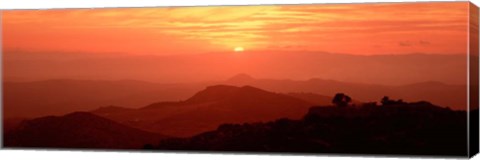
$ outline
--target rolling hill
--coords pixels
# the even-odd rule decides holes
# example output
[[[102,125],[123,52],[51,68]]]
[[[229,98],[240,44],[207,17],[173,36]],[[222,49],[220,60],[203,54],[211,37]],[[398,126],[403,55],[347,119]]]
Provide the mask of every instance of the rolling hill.
[[[61,116],[49,116],[23,121],[15,128],[4,134],[4,147],[11,148],[21,147],[42,148],[77,148],[100,149],[137,149],[142,148],[144,144],[154,142],[167,137],[162,135],[132,128],[87,112],[76,112]]]
[[[312,104],[308,102],[284,94],[274,93],[249,86],[238,87],[223,85],[217,85],[215,86],[210,86],[199,92],[185,101],[173,102],[162,102],[152,104],[143,108],[127,111],[106,113],[99,110],[91,111],[93,113],[104,117],[130,126],[177,137],[182,137],[191,136],[206,131],[214,129],[220,124],[225,123],[240,123],[266,121],[284,117],[296,119],[301,118]]]

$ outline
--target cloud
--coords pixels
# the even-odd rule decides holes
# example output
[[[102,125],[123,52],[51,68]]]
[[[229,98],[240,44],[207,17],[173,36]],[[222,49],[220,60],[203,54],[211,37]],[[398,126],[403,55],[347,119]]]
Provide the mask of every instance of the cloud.
[[[419,43],[421,45],[430,45],[430,42],[428,41],[420,40]]]
[[[30,40],[23,35],[24,40],[16,38],[23,33],[31,35],[42,35],[48,33],[55,35],[57,39],[75,39],[72,33],[98,33],[100,37],[107,31],[119,31],[134,35],[147,35],[153,37],[167,36],[174,37],[178,40],[189,40],[200,41],[215,45],[230,47],[242,45],[260,49],[277,44],[285,46],[298,45],[304,47],[288,47],[284,49],[327,50],[333,52],[416,52],[412,50],[399,49],[395,47],[408,47],[413,45],[454,44],[465,34],[466,21],[468,2],[445,2],[441,3],[396,3],[305,5],[239,6],[207,7],[174,7],[152,8],[110,9],[89,9],[22,11],[4,11],[4,26],[6,31],[13,31],[6,36],[6,40],[15,39],[19,43]],[[446,51],[461,50],[459,46],[441,45],[438,51]],[[423,40],[419,42],[411,39],[416,37],[411,35],[421,35]],[[364,48],[366,46],[381,46],[384,50],[374,50],[379,47]],[[398,42],[398,45],[387,46],[393,42]],[[346,44],[350,47],[337,47]],[[319,42],[325,45],[314,45]],[[153,42],[144,44],[159,44]],[[433,53],[437,50],[431,49]]]
[[[405,47],[412,46],[412,43],[407,41],[403,42],[399,42],[399,45]]]
[[[429,41],[421,40],[417,41],[404,41],[398,42],[399,45],[403,47],[408,47],[416,45],[419,46],[426,46],[432,44]]]

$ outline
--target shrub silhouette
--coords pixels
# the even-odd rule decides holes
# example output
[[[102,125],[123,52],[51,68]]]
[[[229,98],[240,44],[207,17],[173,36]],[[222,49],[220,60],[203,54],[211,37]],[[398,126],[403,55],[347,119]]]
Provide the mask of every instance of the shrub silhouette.
[[[363,107],[377,107],[377,102],[366,102],[361,105]]]
[[[344,107],[349,106],[347,105],[351,102],[351,98],[343,93],[337,93],[332,100],[332,103],[338,106],[339,107]]]
[[[396,100],[391,100],[388,96],[384,96],[381,100],[382,105],[386,106],[389,105],[402,104],[406,104],[402,99]]]
[[[382,105],[389,105],[391,102],[390,98],[388,96],[384,96],[381,100]]]

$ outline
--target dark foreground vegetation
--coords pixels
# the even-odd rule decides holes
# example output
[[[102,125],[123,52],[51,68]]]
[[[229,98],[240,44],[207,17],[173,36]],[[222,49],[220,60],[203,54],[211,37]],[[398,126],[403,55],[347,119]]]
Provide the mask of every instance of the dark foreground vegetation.
[[[187,138],[178,138],[179,136],[146,131],[140,128],[106,118],[90,112],[77,112],[61,116],[49,116],[13,123],[4,132],[4,147],[103,149],[133,149],[160,150],[195,151],[258,152],[304,153],[361,154],[452,156],[467,156],[467,112],[438,106],[424,101],[411,103],[400,100],[393,100],[388,97],[383,97],[379,102],[355,103],[349,96],[341,93],[336,94],[332,99],[333,106],[315,106],[308,109],[301,100],[256,89],[251,87],[233,88],[224,86],[204,91],[184,103],[203,102],[205,99],[223,103],[203,112],[199,112],[199,107],[187,117],[186,121],[178,127],[190,127],[196,124],[207,124],[212,125],[212,121],[202,121],[214,116],[221,117],[250,117],[241,122],[235,121],[216,123],[210,131],[198,133]],[[280,113],[278,117],[286,117],[293,111],[298,112],[298,119],[264,117],[275,113]],[[289,106],[288,113],[284,112],[278,112],[286,102],[299,102]],[[221,109],[225,110],[233,107],[238,107],[228,112],[212,112]],[[476,109],[471,116],[478,117],[478,109]],[[114,110],[114,111],[130,113],[131,110]],[[109,115],[115,113],[111,110],[103,110]],[[304,111],[299,113],[299,107],[304,107]],[[172,106],[174,110],[183,106]],[[152,116],[159,116],[157,111]],[[230,93],[218,92],[226,90]]]
[[[188,138],[171,138],[162,140],[157,144],[146,144],[143,149],[164,150],[216,151],[249,152],[319,153],[377,154],[418,155],[430,155],[467,156],[467,142],[466,111],[455,111],[433,105],[427,102],[406,103],[400,100],[390,100],[386,96],[380,105],[369,103],[357,107],[349,106],[341,102],[342,97],[336,99],[337,107],[312,107],[302,120],[279,119],[275,121],[260,123],[228,124],[223,124],[213,131],[207,132]]]

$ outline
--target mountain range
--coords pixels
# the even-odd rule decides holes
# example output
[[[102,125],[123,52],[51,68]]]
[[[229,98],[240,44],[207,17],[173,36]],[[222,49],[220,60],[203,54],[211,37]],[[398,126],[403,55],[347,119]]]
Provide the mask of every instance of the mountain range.
[[[208,86],[221,84],[241,87],[247,85],[269,91],[286,94],[309,102],[316,105],[328,105],[333,95],[337,93],[345,93],[358,102],[378,101],[383,96],[390,96],[394,98],[402,98],[408,101],[416,101],[425,100],[437,105],[449,107],[453,109],[466,110],[466,86],[447,84],[441,82],[431,81],[398,86],[356,83],[314,78],[307,80],[298,80],[258,79],[245,74],[239,74],[223,81],[215,81],[199,83],[187,83],[167,84],[128,80],[120,81],[67,80],[53,80],[29,82],[4,82],[4,106],[6,118],[31,118],[50,115],[61,115],[76,111],[89,111],[99,107],[116,106],[127,108],[142,108],[152,103],[166,101],[182,101],[187,99],[198,91]]]
[[[281,51],[251,51],[239,53],[223,52],[196,54],[165,55],[161,56],[153,54],[147,55],[106,54],[70,53],[53,52],[39,53],[17,50],[4,52],[4,81],[37,81],[53,79],[75,79],[112,80],[131,79],[164,83],[189,83],[221,80],[226,79],[236,73],[246,73],[268,79],[284,79],[307,80],[312,78],[329,79],[348,82],[388,85],[403,85],[434,80],[448,84],[466,84],[467,70],[467,58],[466,54],[455,53],[442,55],[438,54],[416,53],[401,55],[358,55],[312,51],[299,51],[295,52]]]
[[[430,81],[415,83],[404,85],[388,85],[370,84],[346,82],[314,78],[305,81],[291,80],[261,79],[257,79],[245,74],[239,74],[227,80],[225,83],[238,86],[247,85],[255,86],[269,91],[285,93],[296,92],[315,93],[313,94],[332,96],[338,93],[344,93],[357,100],[365,102],[374,101],[379,101],[382,96],[389,96],[395,98],[400,98],[407,101],[428,101],[434,104],[460,110],[466,110],[466,105],[467,89],[466,85],[457,85],[447,84],[436,81]]]
[[[135,109],[116,106],[107,106],[98,108],[89,112],[74,112],[59,116],[47,116],[29,119],[13,119],[5,120],[4,133],[5,147],[57,148],[91,148],[114,149],[140,149],[146,144],[151,144],[169,137],[188,137],[217,128],[220,124],[229,123],[239,123],[264,122],[286,117],[299,120],[313,104],[286,94],[270,92],[249,86],[238,87],[225,85],[208,86],[184,101],[159,102]]]
[[[210,130],[214,129],[219,125],[225,123],[239,123],[268,121],[284,117],[298,119],[304,115],[313,104],[303,100],[283,94],[270,92],[249,86],[238,87],[223,85],[218,85],[214,86],[210,86],[199,92],[185,101],[171,102],[163,102],[155,103],[139,109],[127,109],[116,107],[100,108],[91,112],[98,115],[136,128],[178,137],[186,137]]]
[[[453,151],[445,154],[463,154],[464,149],[450,149],[456,146],[462,146],[463,142],[459,140],[438,141],[445,136],[430,136],[434,133],[450,133],[460,138],[465,131],[462,126],[466,111],[454,111],[449,108],[437,106],[425,101],[409,103],[399,101],[389,104],[362,103],[354,100],[355,106],[343,108],[330,105],[316,106],[327,101],[328,97],[311,93],[282,93],[269,91],[250,86],[214,85],[206,87],[185,100],[175,101],[163,101],[137,108],[129,108],[113,105],[102,107],[86,112],[74,112],[59,116],[49,116],[13,121],[4,132],[5,147],[64,148],[136,149],[153,147],[162,149],[244,151],[285,151],[343,153],[351,153],[355,151],[363,153],[397,153],[431,154],[440,151]],[[368,142],[369,149],[362,150],[349,146],[352,142],[357,144]],[[245,80],[252,82],[259,81],[240,74],[239,78],[233,78],[228,81]],[[423,135],[411,139],[405,138],[404,133],[410,135]],[[386,146],[396,148],[395,152],[382,149]],[[445,142],[451,146],[447,149],[438,145]],[[397,141],[397,139],[407,139],[406,143]],[[392,132],[392,128],[400,132]],[[406,149],[400,146],[414,149]]]

